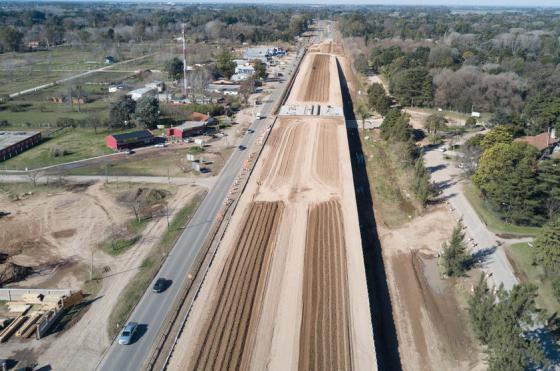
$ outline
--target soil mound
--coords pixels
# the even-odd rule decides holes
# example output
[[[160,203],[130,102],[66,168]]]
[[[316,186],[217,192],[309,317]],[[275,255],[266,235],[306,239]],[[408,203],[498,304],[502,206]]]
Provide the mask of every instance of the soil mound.
[[[10,262],[4,264],[0,264],[0,287],[2,287],[6,284],[23,280],[28,276],[33,273],[33,269],[31,267],[23,266]]]

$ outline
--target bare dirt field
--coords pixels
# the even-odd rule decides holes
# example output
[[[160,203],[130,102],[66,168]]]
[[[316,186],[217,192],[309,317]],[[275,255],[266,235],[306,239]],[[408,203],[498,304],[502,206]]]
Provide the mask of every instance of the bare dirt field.
[[[305,257],[303,314],[300,338],[299,370],[325,370],[329,369],[344,370],[351,370],[349,319],[347,290],[346,257],[344,249],[345,244],[343,233],[342,216],[339,203],[335,200],[321,203],[310,208],[308,220]]]
[[[395,229],[379,228],[381,244],[382,245],[399,344],[402,365],[404,370],[473,370],[484,369],[479,349],[468,328],[467,320],[463,314],[464,304],[457,299],[468,290],[470,283],[478,277],[477,272],[471,273],[471,277],[454,281],[442,279],[437,262],[437,252],[450,235],[454,224],[454,219],[445,208],[440,208],[414,220],[401,228]]]
[[[132,211],[104,191],[102,182],[68,191],[63,188],[53,189],[48,193],[39,192],[14,202],[4,193],[0,193],[0,209],[11,213],[0,220],[0,244],[4,253],[8,254],[12,262],[20,265],[33,267],[35,273],[28,278],[14,284],[23,287],[67,288],[75,290],[80,289],[84,281],[88,278],[89,264],[92,250],[96,250],[101,239],[113,226],[117,227],[125,221],[133,217]],[[103,266],[111,263],[111,257],[101,251],[94,255],[96,264]]]
[[[332,54],[317,53],[309,52],[302,62],[300,67],[300,71],[295,79],[292,90],[285,104],[290,105],[319,104],[325,104],[338,107],[342,107],[342,100],[338,76],[337,63],[337,58]]]
[[[311,67],[313,71],[312,76],[309,80],[309,88],[302,92],[303,96],[300,95],[300,100],[305,101],[314,101],[323,102],[327,101],[329,94],[328,88],[330,83],[329,64],[331,57],[330,55],[317,54],[313,54],[312,57]]]
[[[206,329],[198,340],[199,349],[195,351],[196,357],[187,369],[247,369],[251,356],[252,349],[256,340],[254,336],[254,328],[257,324],[261,307],[263,287],[266,283],[266,278],[269,264],[276,237],[276,233],[282,212],[282,202],[258,202],[252,204],[237,241],[237,249],[233,250],[227,260],[220,278],[215,296],[214,304],[209,308],[211,312]]]
[[[94,370],[103,350],[110,344],[107,328],[112,309],[121,298],[121,292],[137,272],[143,260],[159,240],[166,227],[166,216],[152,218],[144,227],[141,238],[125,252],[117,256],[112,256],[103,251],[100,245],[110,234],[119,230],[135,216],[128,202],[131,192],[136,196],[140,188],[155,187],[169,192],[168,205],[171,218],[203,190],[199,187],[186,186],[148,185],[125,183],[119,184],[100,182],[81,186],[52,187],[43,192],[36,192],[18,201],[13,201],[4,193],[0,193],[0,210],[11,214],[0,219],[0,246],[5,246],[10,255],[10,259],[19,264],[33,267],[35,273],[11,286],[81,289],[89,276],[91,257],[93,252],[98,291],[88,297],[77,319],[60,331],[39,340],[11,340],[0,347],[0,358],[9,358],[50,365],[54,370],[75,369],[78,364],[84,370]]]
[[[233,216],[171,359],[169,370],[182,370],[196,364],[197,369],[227,369],[242,365],[241,369],[264,370],[300,369],[305,370],[341,369],[372,370],[377,368],[372,331],[356,205],[345,123],[342,118],[292,117],[283,116],[278,118]],[[304,59],[287,104],[325,103],[343,107],[335,55],[310,53]],[[257,225],[247,221],[257,205],[279,204],[283,204],[281,216],[269,229],[269,243],[273,243],[269,258],[254,259],[258,273],[235,262],[235,257],[247,253],[246,240],[252,238],[252,228],[270,223],[264,215]],[[241,288],[230,287],[228,281],[247,288],[253,287],[254,294],[247,297],[247,301],[235,307],[239,317],[229,314],[232,298],[241,299],[244,295],[236,294]],[[242,313],[251,313],[251,320],[242,320]],[[225,327],[225,331],[212,329]]]

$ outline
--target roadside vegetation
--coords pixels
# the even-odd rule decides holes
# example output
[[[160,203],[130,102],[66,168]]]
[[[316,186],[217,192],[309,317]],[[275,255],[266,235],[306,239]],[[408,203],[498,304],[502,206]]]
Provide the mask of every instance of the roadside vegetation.
[[[490,289],[482,274],[468,303],[468,310],[470,321],[478,338],[486,347],[485,351],[488,356],[488,367],[489,371],[509,370],[514,371],[524,371],[530,366],[542,366],[545,361],[544,355],[536,340],[522,336],[528,327],[534,324],[538,312],[535,302],[537,294],[537,287],[531,284],[525,284],[515,285],[509,292],[500,287],[495,291]]]
[[[121,293],[121,298],[113,309],[110,316],[107,329],[110,337],[112,338],[117,335],[129,316],[157,273],[165,258],[168,254],[183,231],[185,226],[188,222],[204,198],[205,194],[201,193],[196,196],[192,201],[180,210],[178,212],[169,223],[169,227],[162,236],[160,241],[149,253],[140,266],[138,271]]]

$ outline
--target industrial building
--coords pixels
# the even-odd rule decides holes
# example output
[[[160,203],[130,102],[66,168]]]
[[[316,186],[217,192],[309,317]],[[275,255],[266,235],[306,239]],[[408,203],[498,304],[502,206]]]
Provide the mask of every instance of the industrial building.
[[[132,148],[145,146],[153,144],[157,142],[158,138],[153,135],[149,130],[138,130],[140,131],[128,132],[130,133],[116,134],[108,135],[105,139],[106,145],[110,148],[117,150],[128,149]]]
[[[35,131],[31,132],[13,131],[0,131],[0,161],[4,161],[40,143],[42,138],[41,136],[41,132]]]

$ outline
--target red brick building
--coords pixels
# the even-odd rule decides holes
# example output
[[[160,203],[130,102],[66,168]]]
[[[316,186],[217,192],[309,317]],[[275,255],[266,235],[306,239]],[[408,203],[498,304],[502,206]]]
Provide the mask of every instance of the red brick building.
[[[127,149],[155,144],[157,142],[157,138],[148,130],[141,130],[127,133],[108,135],[105,139],[106,145],[110,148],[117,150]]]

